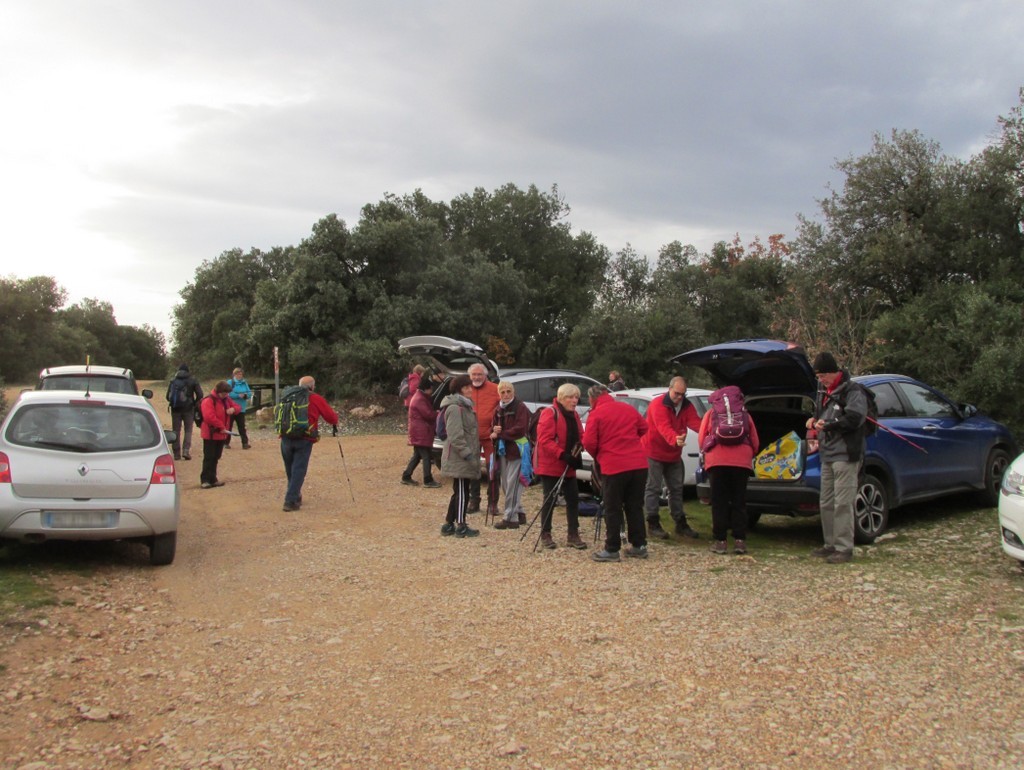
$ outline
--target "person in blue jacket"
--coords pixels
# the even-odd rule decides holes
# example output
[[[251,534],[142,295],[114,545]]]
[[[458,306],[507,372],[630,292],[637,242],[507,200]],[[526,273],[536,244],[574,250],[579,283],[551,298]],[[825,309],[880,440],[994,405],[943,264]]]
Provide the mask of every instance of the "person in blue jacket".
[[[242,442],[242,449],[250,449],[245,418],[246,410],[251,402],[253,392],[244,377],[243,368],[234,368],[232,377],[228,382],[233,387],[229,395],[237,407],[237,411],[231,417],[231,432],[237,430]],[[230,448],[230,436],[225,444],[225,448]]]

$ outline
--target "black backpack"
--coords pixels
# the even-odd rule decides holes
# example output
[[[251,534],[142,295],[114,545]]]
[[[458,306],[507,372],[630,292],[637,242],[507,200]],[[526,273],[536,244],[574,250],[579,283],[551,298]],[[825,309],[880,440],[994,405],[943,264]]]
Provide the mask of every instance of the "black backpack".
[[[175,377],[170,383],[168,391],[168,405],[171,410],[179,412],[187,410],[194,407],[191,384],[189,378],[183,378]]]
[[[873,391],[866,387],[858,383],[851,383],[859,388],[864,393],[867,404],[867,411],[864,426],[864,432],[867,437],[876,433],[878,429],[878,409],[875,395]]]
[[[197,427],[201,427],[203,423],[203,418],[201,406],[202,400],[197,404],[194,412],[194,422]],[[213,397],[211,396],[206,396],[203,400]]]
[[[318,436],[317,426],[310,424],[308,411],[310,392],[303,386],[292,386],[285,390],[280,401],[274,408],[274,426],[279,436],[296,439],[301,438],[314,438]]]
[[[537,431],[539,422],[542,412],[546,409],[551,409],[553,415],[553,419],[557,429],[557,422],[559,418],[558,409],[553,406],[537,408],[531,415],[527,432],[527,437],[531,447],[537,447]]]
[[[439,410],[435,419],[435,434],[437,438],[443,441],[448,439],[445,415],[449,406],[444,406]]]

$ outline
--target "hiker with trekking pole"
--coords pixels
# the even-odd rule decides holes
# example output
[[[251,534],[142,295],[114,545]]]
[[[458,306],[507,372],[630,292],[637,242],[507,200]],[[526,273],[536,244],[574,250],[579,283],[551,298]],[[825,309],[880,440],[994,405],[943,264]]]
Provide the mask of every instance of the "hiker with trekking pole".
[[[492,486],[500,485],[504,503],[503,516],[493,524],[496,529],[517,529],[526,518],[521,501],[523,489],[530,484],[531,453],[527,436],[531,415],[525,403],[516,397],[514,385],[504,380],[498,383],[499,404],[494,413],[490,437],[495,448],[490,461],[489,474]],[[488,514],[497,518],[498,510],[498,495],[496,490],[488,495],[490,503]]]
[[[826,351],[818,354],[812,365],[819,384],[819,395],[815,405],[815,414],[806,422],[808,442],[817,440],[821,467],[820,512],[824,544],[812,552],[813,556],[824,558],[827,563],[837,564],[851,561],[853,555],[855,505],[859,487],[859,477],[865,451],[865,427],[868,414],[868,397],[863,387],[851,380],[848,372],[840,369],[832,353]]]
[[[601,467],[606,531],[604,548],[592,554],[592,559],[599,562],[616,562],[620,560],[622,520],[625,514],[627,536],[630,546],[625,553],[627,557],[644,559],[648,557],[646,524],[644,518],[644,500],[648,470],[648,459],[640,440],[648,431],[647,421],[633,407],[612,397],[607,386],[594,384],[588,391],[591,407],[583,440],[584,447]]]
[[[567,528],[566,547],[586,549],[587,545],[579,536],[579,496],[575,471],[582,467],[581,453],[582,449],[583,425],[575,409],[581,395],[578,387],[570,383],[563,383],[558,389],[553,404],[540,409],[536,425],[536,442],[533,459],[534,471],[542,482],[544,501],[538,513],[541,519],[541,531],[538,544],[547,550],[557,547],[552,535],[552,519],[559,492],[565,497]]]
[[[314,443],[319,441],[319,423],[320,419],[337,428],[338,416],[323,397],[315,392],[315,379],[311,376],[304,376],[299,381],[299,385],[286,388],[274,410],[276,429],[280,438],[281,451],[287,479],[287,486],[282,510],[287,513],[299,510],[302,505],[302,489]]]

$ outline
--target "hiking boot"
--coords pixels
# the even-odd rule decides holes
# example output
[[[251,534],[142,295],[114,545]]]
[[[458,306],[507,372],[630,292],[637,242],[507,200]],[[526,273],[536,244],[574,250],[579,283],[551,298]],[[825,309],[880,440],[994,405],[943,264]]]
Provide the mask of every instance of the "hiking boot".
[[[435,488],[439,488],[443,485],[435,481],[431,480],[429,481],[425,481],[423,485],[424,488],[429,488],[433,489]]]
[[[475,537],[480,534],[479,530],[470,528],[465,524],[461,524],[456,528],[454,533],[457,538]]]
[[[811,556],[815,557],[824,558],[836,553],[835,547],[830,545],[824,545],[811,551]]]
[[[470,501],[466,511],[466,513],[480,513],[480,508],[481,500],[478,498],[472,498]]]
[[[647,545],[642,545],[640,546],[631,546],[625,550],[625,556],[630,558],[647,559],[648,557],[648,552]]]
[[[222,481],[217,480],[219,481],[212,482],[211,486],[216,487],[223,487],[226,483]]]
[[[283,512],[289,512],[298,511],[300,507],[299,505],[295,503],[285,502],[282,509]]]
[[[401,479],[401,483],[404,485],[417,486],[420,484],[411,478],[403,477]]]
[[[443,524],[440,531],[442,536],[449,536],[454,535],[456,531],[456,527],[454,523],[447,523]]]
[[[192,459],[190,454],[186,453],[182,454],[182,459],[186,461],[190,461]]]
[[[700,536],[698,532],[688,525],[685,519],[675,523],[675,534],[681,537],[695,539],[699,539]]]
[[[852,552],[848,551],[839,551],[837,550],[824,560],[830,564],[837,564],[849,562],[852,560]]]
[[[552,537],[551,532],[542,532],[540,540],[540,546],[547,549],[555,549],[557,546]]]
[[[566,545],[568,547],[583,550],[587,549],[587,545],[581,538],[577,530],[574,532],[569,532],[567,536]]]
[[[712,542],[710,549],[711,552],[718,555],[725,555],[727,552],[727,545],[725,540],[717,540]]]
[[[245,450],[251,449],[251,445],[248,443],[243,443],[242,445],[242,449]]]
[[[747,554],[747,549],[746,545],[745,540],[741,539],[735,539],[734,542],[733,553],[737,555],[743,555]]]
[[[181,460],[181,454],[179,453],[174,453],[173,458],[174,456],[174,460]]]
[[[523,525],[527,524],[527,515],[523,512],[519,512],[517,515],[519,525]]]
[[[212,483],[206,482],[202,482],[201,484],[201,488],[204,489],[209,489],[213,487]]]
[[[494,524],[494,528],[499,530],[514,529],[518,529],[520,525],[517,519],[512,521],[509,520],[501,519]]]
[[[647,531],[650,538],[669,539],[670,536],[668,532],[663,529],[660,523],[660,520],[656,518],[649,518],[647,521]]]
[[[620,557],[618,552],[612,552],[602,549],[601,551],[593,552],[591,557],[594,561],[601,562],[619,562]]]

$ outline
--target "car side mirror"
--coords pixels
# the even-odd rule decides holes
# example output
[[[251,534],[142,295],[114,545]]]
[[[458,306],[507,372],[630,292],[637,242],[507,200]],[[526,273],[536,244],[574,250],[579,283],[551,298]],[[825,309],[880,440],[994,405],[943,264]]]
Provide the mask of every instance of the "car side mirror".
[[[962,404],[959,408],[965,420],[978,414],[979,412],[978,408],[972,404]]]
[[[140,394],[147,399],[153,399],[153,391],[150,389],[143,389]]]

